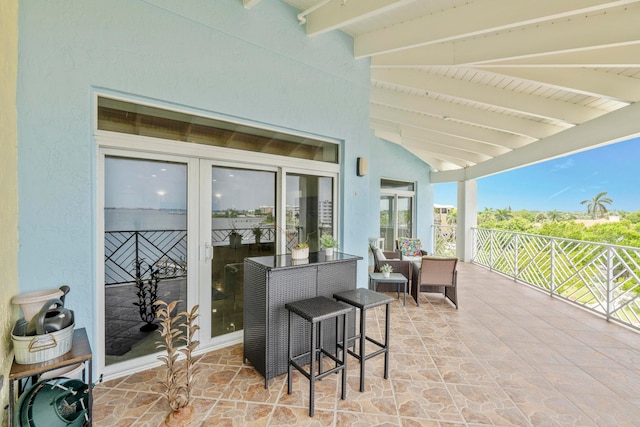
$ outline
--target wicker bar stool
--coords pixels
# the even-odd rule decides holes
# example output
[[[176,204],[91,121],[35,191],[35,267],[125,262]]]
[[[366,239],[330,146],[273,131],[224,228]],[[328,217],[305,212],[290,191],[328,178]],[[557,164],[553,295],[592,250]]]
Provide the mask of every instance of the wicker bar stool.
[[[288,376],[287,380],[288,388],[288,394],[292,394],[292,368],[297,368],[310,382],[310,401],[309,416],[314,417],[314,401],[315,381],[333,373],[342,372],[342,384],[341,399],[346,399],[346,369],[347,353],[343,348],[341,360],[337,357],[338,349],[342,346],[338,341],[340,336],[338,319],[342,315],[342,337],[346,334],[347,315],[353,308],[326,297],[322,296],[285,304],[288,314]],[[292,345],[292,314],[295,314],[310,323],[311,333],[309,351],[294,356]],[[322,322],[330,319],[335,319],[335,355],[325,349],[324,344]],[[322,366],[323,356],[327,356],[335,363],[335,367],[323,371]],[[302,365],[310,355],[310,361],[309,370],[304,369]],[[318,368],[316,373],[316,356],[318,361]]]
[[[390,314],[390,303],[393,302],[393,298],[384,294],[363,288],[357,288],[357,289],[345,292],[335,293],[333,296],[336,300],[344,302],[360,310],[360,327],[359,334],[352,338],[354,340],[359,340],[359,352],[355,352],[349,349],[346,351],[360,361],[360,392],[364,392],[365,372],[365,361],[380,354],[384,354],[384,378],[388,380],[389,348]],[[385,335],[384,344],[366,335],[366,310],[379,306],[384,304],[386,305],[385,312]],[[379,348],[373,352],[367,354],[365,350],[365,341],[369,341]],[[344,347],[350,348],[349,344]]]

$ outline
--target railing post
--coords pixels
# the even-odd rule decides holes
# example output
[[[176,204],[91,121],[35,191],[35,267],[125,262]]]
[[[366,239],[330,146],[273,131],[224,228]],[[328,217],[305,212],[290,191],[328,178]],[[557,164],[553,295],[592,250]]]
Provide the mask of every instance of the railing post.
[[[519,270],[518,271],[519,247],[519,235],[515,233],[515,246],[514,267],[514,273],[513,271],[514,280],[518,280]]]
[[[554,265],[555,245],[555,241],[554,239],[550,239],[550,291],[550,296],[553,296],[555,286],[554,283]]]
[[[606,310],[606,318],[608,322],[611,317],[611,311],[613,288],[612,290],[613,274],[613,256],[612,254],[613,248],[609,247],[607,249],[607,282],[606,287],[607,291]]]
[[[493,271],[493,241],[494,237],[493,236],[493,230],[490,230],[489,235],[490,246],[489,249],[489,265],[490,271]]]
[[[139,236],[139,232],[135,230],[135,261],[136,275],[136,279],[140,279],[141,278],[140,273],[139,252],[139,239],[138,241]]]

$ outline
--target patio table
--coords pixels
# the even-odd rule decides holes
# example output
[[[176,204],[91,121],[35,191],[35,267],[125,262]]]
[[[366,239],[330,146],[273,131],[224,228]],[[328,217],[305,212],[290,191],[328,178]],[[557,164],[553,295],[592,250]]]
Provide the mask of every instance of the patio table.
[[[384,273],[369,273],[369,289],[376,291],[378,283],[397,283],[397,288],[398,300],[400,297],[400,286],[403,286],[403,306],[406,306],[406,302],[407,286],[408,279],[403,275],[399,273],[391,273],[388,277],[384,277]]]

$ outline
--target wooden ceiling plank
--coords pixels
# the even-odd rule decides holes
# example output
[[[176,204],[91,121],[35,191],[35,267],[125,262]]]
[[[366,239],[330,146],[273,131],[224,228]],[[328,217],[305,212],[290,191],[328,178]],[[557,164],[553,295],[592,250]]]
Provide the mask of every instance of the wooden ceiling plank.
[[[438,76],[418,70],[406,69],[376,69],[371,72],[371,80],[378,80],[449,96],[496,107],[524,114],[561,121],[571,124],[581,123],[606,113],[605,111],[556,100],[486,85],[468,81]]]
[[[477,127],[444,120],[416,113],[381,106],[373,103],[370,108],[371,118],[381,120],[395,122],[401,125],[407,125],[456,136],[463,138],[487,143],[512,149],[521,147],[531,143],[536,140],[527,137],[506,133],[490,129]]]
[[[612,112],[539,141],[535,143],[510,152],[464,170],[461,174],[431,174],[431,182],[448,182],[452,179],[459,180],[462,176],[464,180],[474,179],[522,167],[579,152],[622,141],[640,136],[640,130],[637,125],[637,117],[640,117],[640,103],[635,103]]]
[[[502,114],[469,106],[447,102],[428,97],[424,97],[373,87],[370,93],[371,102],[421,112],[433,115],[437,115],[507,132],[530,136],[537,139],[545,137],[564,130],[566,128],[537,121]]]
[[[538,82],[564,90],[595,97],[630,103],[640,101],[640,79],[629,77],[622,75],[589,68],[540,68],[508,67],[502,68],[482,67],[489,71],[526,80]]]

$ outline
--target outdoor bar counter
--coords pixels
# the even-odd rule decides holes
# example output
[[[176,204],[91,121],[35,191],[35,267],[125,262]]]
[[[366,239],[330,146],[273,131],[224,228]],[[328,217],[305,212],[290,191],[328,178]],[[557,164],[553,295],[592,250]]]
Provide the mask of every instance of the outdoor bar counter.
[[[244,259],[244,359],[249,361],[265,378],[265,388],[271,378],[287,372],[287,348],[288,314],[284,304],[295,301],[320,296],[332,298],[334,293],[356,289],[357,261],[363,259],[357,256],[336,252],[330,257],[326,257],[324,252],[312,252],[306,260],[292,260],[290,254],[249,258]],[[308,350],[310,337],[308,328],[302,319],[297,317],[293,333],[292,344],[295,354]],[[335,325],[324,325],[324,343],[329,348],[335,348]],[[355,335],[355,313],[350,313],[348,320],[349,337]]]

